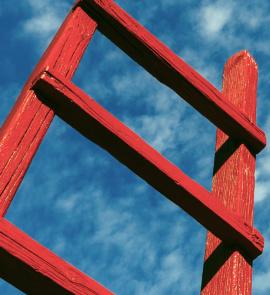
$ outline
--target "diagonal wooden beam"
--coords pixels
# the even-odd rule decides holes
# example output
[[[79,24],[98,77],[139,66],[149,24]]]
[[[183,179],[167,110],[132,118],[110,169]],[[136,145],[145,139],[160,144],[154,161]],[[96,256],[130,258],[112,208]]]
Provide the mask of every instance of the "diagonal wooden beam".
[[[65,77],[71,79],[77,67],[84,52],[96,29],[97,25],[80,7],[71,11],[62,25],[49,47],[46,51],[27,82],[17,100],[15,105],[2,127],[0,133],[0,216],[4,216],[9,207],[20,184],[32,160],[54,117],[54,112],[36,98],[35,93],[30,88],[34,78],[44,67],[49,66]]]
[[[28,294],[57,294],[61,295],[74,294],[83,295],[87,294],[100,295],[112,295],[113,293],[74,267],[57,256],[49,250],[37,242],[2,217],[0,220],[0,276],[12,284],[19,289]]]
[[[242,219],[231,213],[219,202],[215,199],[213,195],[186,175],[177,167],[165,158],[136,134],[80,89],[71,82],[56,73],[46,71],[40,75],[34,83],[33,88],[40,99],[51,108],[64,120],[76,129],[82,134],[103,148],[160,192],[182,208],[208,229],[223,240],[230,244],[238,245],[251,256],[254,258],[263,252],[263,238],[258,231],[244,223]]]
[[[229,135],[251,147],[257,153],[265,147],[266,143],[266,138],[264,132],[255,125],[253,121],[248,118],[230,103],[223,94],[191,67],[128,14],[112,0],[81,0],[76,3],[81,6],[90,16],[98,22],[98,29],[137,62],[161,82],[169,87],[181,96],[190,104],[219,128]]]

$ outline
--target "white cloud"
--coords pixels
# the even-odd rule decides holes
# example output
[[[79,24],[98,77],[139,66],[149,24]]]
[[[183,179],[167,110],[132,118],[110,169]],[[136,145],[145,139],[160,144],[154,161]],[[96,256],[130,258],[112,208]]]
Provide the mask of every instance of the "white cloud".
[[[232,15],[233,8],[225,2],[224,1],[212,3],[207,5],[203,5],[198,13],[199,18],[200,16],[199,24],[201,32],[202,35],[206,35],[211,38],[216,36],[219,35],[228,22],[230,22]]]
[[[269,236],[270,238],[269,231],[268,229],[266,236],[265,234],[265,250],[262,256],[258,258],[259,261],[255,260],[255,268],[253,286],[253,290],[254,294],[269,294],[270,290],[270,273],[269,269],[270,255],[270,249],[269,247],[270,243]],[[258,268],[258,262],[260,263],[261,269]]]
[[[220,0],[213,2],[205,0],[199,8],[192,13],[191,17],[197,25],[197,29],[200,35],[200,39],[202,43],[213,42],[215,46],[212,51],[216,48],[222,48],[230,52],[234,52],[244,48],[262,53],[269,54],[269,37],[267,36],[263,39],[258,37],[259,30],[263,31],[269,25],[270,19],[268,12],[269,10],[269,3],[261,0],[260,5],[255,5],[251,2],[231,1]]]
[[[260,202],[264,200],[270,196],[269,187],[269,182],[265,181],[256,181],[255,192],[255,202]]]
[[[268,272],[266,272],[259,275],[255,275],[254,278],[254,285],[253,287],[256,292],[269,291],[270,289],[270,271]]]
[[[77,205],[79,200],[79,199],[77,195],[72,195],[70,196],[62,197],[61,199],[56,202],[56,206],[60,209],[66,212],[67,213],[71,213],[74,208],[77,202]]]
[[[50,9],[46,9],[45,13],[39,14],[29,19],[25,22],[23,27],[25,32],[29,34],[35,34],[39,36],[40,38],[49,36],[52,32],[54,32],[60,23],[60,19],[56,12]]]
[[[270,196],[269,191],[270,168],[270,149],[269,142],[267,146],[263,151],[262,154],[258,156],[257,162],[256,175],[255,197],[255,202],[268,201]],[[266,134],[270,134],[270,119],[268,118],[262,128],[265,132]]]
[[[41,1],[39,0],[36,1],[32,0],[27,0],[31,13],[28,19],[25,20],[22,26],[23,32],[27,36],[31,36],[37,38],[39,42],[42,46],[48,43],[57,29],[63,21],[65,14],[70,6],[67,2],[63,0],[55,2],[56,1],[48,0]]]

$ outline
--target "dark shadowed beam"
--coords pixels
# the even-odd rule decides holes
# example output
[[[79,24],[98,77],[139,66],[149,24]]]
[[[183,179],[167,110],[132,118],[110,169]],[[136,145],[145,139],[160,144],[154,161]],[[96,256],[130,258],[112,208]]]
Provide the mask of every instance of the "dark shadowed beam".
[[[113,293],[71,265],[60,258],[43,246],[38,243],[6,220],[2,218],[0,221],[0,264],[1,262],[0,276],[7,281],[19,289],[27,294],[50,294],[65,295],[70,294],[87,295],[112,295]]]

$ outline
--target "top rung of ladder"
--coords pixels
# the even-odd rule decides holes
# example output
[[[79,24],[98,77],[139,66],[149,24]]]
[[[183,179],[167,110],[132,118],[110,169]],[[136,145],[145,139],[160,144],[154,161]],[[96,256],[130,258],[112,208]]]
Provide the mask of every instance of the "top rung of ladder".
[[[222,93],[191,67],[146,29],[130,16],[112,0],[78,0],[74,7],[80,6],[97,22],[99,30],[161,82],[168,86],[183,98],[197,110],[219,128],[227,134],[242,143],[245,143],[253,152],[258,153],[266,146],[266,137],[263,131],[259,128],[248,118],[227,101],[223,97]]]

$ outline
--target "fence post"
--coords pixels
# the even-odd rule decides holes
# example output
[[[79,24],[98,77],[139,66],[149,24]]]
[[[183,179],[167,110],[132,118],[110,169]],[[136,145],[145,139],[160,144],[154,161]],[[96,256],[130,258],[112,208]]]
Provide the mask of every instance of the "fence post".
[[[224,203],[225,206],[243,218],[248,225],[253,225],[253,220],[255,173],[255,156],[250,149],[243,144],[239,144],[236,139],[230,138],[218,128],[217,133],[212,190],[214,196]],[[227,246],[212,234],[209,231],[207,237],[201,291],[201,295],[212,294],[247,295],[252,293],[252,262],[242,250]],[[256,120],[256,96],[258,72],[256,63],[250,54],[246,51],[241,51],[230,58],[225,65],[223,76],[223,95],[232,103],[254,124]]]

